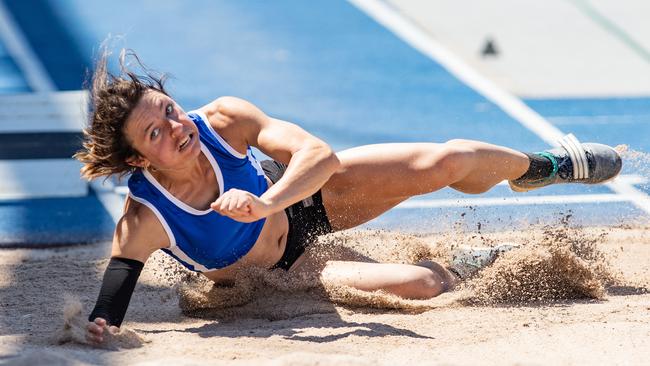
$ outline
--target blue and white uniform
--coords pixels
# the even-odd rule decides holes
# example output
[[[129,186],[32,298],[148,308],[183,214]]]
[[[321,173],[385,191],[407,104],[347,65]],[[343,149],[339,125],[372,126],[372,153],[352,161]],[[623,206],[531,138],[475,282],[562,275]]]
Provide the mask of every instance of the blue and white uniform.
[[[252,223],[242,223],[221,215],[211,209],[201,211],[190,207],[173,196],[146,170],[137,170],[129,179],[128,184],[131,199],[145,205],[155,213],[169,237],[170,247],[162,249],[192,271],[202,272],[222,268],[235,262],[246,254],[253,246],[257,240],[264,224],[265,218]],[[269,188],[263,170],[249,147],[246,155],[240,153],[234,149],[211,127],[205,114],[198,110],[187,113],[198,128],[201,150],[209,160],[218,181],[220,196],[233,187],[260,196]]]

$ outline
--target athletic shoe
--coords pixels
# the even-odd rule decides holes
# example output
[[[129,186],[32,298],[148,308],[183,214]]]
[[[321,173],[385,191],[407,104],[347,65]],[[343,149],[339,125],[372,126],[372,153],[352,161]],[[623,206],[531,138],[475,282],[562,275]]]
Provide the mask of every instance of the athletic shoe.
[[[494,247],[471,247],[463,246],[454,250],[451,264],[448,268],[448,270],[455,274],[459,279],[464,280],[473,276],[481,269],[493,263],[499,255],[503,253],[519,247],[518,244],[508,242],[504,242]]]
[[[594,143],[581,144],[574,135],[570,134],[560,140],[560,147],[536,154],[549,158],[553,165],[553,171],[549,177],[537,180],[521,179],[509,181],[511,189],[517,192],[523,192],[558,183],[574,183],[595,184],[605,182],[614,178],[620,173],[622,166],[622,160],[618,153],[612,148],[606,145]]]

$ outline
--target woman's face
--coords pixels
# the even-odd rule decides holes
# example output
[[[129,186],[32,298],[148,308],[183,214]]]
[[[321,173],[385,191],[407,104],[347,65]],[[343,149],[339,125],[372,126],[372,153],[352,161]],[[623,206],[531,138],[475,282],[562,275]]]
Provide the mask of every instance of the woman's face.
[[[198,129],[185,112],[176,104],[174,100],[162,93],[155,91],[148,91],[142,97],[127,120],[124,132],[128,140],[141,156],[128,161],[130,165],[141,167],[151,166],[160,170],[182,168],[191,164],[200,153],[200,147]]]

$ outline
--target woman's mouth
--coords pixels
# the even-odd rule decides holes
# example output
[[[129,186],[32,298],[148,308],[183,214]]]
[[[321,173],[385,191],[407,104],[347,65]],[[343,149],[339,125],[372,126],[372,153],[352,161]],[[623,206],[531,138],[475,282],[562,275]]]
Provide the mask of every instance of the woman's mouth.
[[[185,140],[181,143],[179,147],[179,151],[181,151],[189,145],[193,138],[193,134],[191,133],[190,133]]]

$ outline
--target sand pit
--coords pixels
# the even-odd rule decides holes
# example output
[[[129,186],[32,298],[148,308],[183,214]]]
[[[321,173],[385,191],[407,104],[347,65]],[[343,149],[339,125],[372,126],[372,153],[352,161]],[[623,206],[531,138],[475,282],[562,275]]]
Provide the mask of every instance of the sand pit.
[[[433,234],[421,236],[379,231],[350,231],[323,237],[310,255],[310,261],[321,261],[328,257],[412,263],[425,259],[447,260],[451,249],[458,244],[491,245],[504,241],[519,242],[523,248],[504,254],[491,266],[456,290],[427,301],[406,300],[384,293],[368,293],[321,283],[317,277],[306,274],[295,275],[251,269],[242,275],[233,288],[215,287],[182,269],[162,253],[155,255],[145,268],[120,334],[115,334],[101,350],[85,344],[82,329],[99,287],[108,246],[102,245],[45,250],[8,250],[0,252],[0,285],[2,308],[0,319],[0,363],[21,365],[146,364],[204,365],[207,360],[216,365],[415,365],[436,363],[455,364],[587,364],[644,363],[650,348],[650,295],[646,290],[650,283],[650,226],[638,224],[633,227],[587,228],[564,227],[561,231],[540,227],[518,232]]]

